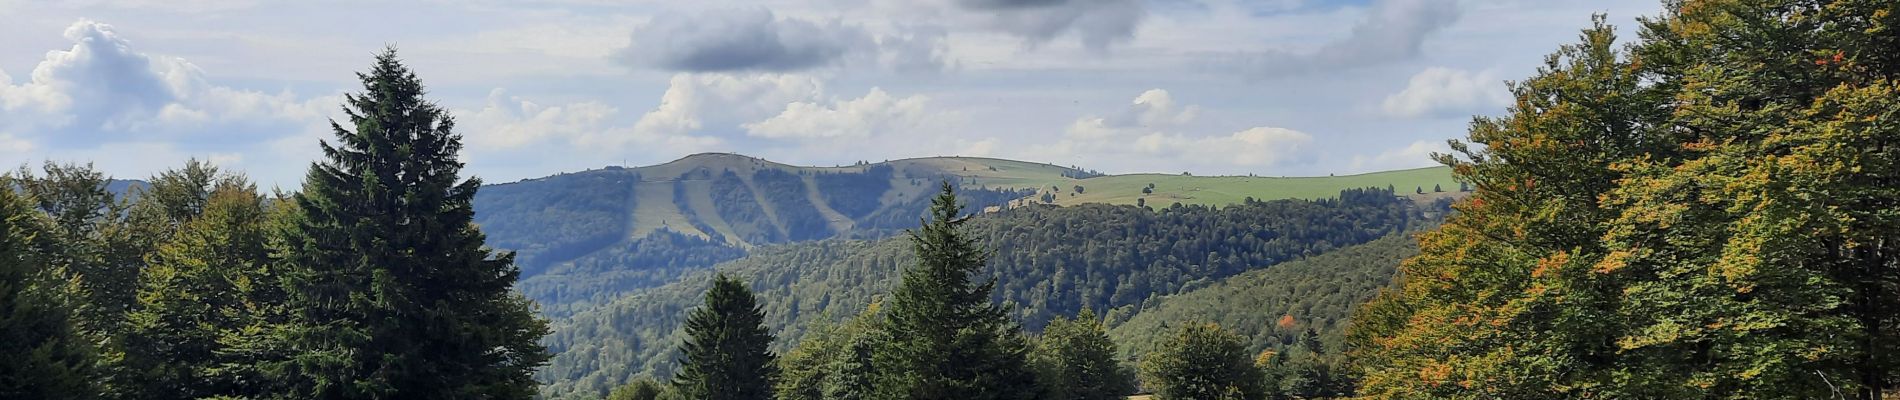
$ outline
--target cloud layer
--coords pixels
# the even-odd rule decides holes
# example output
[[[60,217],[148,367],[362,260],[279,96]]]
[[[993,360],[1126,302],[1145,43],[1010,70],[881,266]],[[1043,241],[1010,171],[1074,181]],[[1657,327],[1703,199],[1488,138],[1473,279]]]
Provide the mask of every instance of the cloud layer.
[[[1385,114],[1401,117],[1446,116],[1498,110],[1512,100],[1501,78],[1491,71],[1473,72],[1432,66],[1411,77],[1406,88],[1385,98],[1380,105]]]
[[[616,58],[624,64],[680,72],[728,72],[741,71],[790,72],[864,61],[883,62],[905,70],[941,68],[941,34],[909,32],[883,36],[873,35],[860,26],[846,24],[838,20],[822,21],[782,17],[765,8],[744,8],[657,17],[633,31],[630,45],[616,52]]]
[[[1231,61],[1245,73],[1258,77],[1271,77],[1353,69],[1419,58],[1425,40],[1457,21],[1461,12],[1457,0],[1378,0],[1368,9],[1366,18],[1354,25],[1348,36],[1325,44],[1309,52],[1298,52],[1278,49],[1234,54]]]

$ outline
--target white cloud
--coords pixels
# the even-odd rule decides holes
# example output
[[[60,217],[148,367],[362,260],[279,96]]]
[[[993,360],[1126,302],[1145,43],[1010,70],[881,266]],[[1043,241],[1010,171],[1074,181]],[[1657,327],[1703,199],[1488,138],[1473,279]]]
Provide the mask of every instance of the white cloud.
[[[1053,145],[1040,149],[1036,153],[1053,154],[1081,162],[1100,164],[1143,165],[1151,172],[1164,168],[1192,167],[1229,173],[1311,162],[1314,136],[1292,129],[1268,126],[1257,126],[1221,135],[1193,134],[1187,126],[1199,116],[1199,106],[1178,104],[1166,90],[1151,89],[1137,96],[1127,108],[1107,116],[1086,116],[1071,123],[1064,138]]]
[[[897,99],[879,88],[874,87],[864,96],[857,99],[834,101],[829,104],[808,101],[790,103],[777,115],[759,122],[743,124],[749,135],[770,138],[807,138],[866,137],[878,134],[920,130],[930,126],[933,119],[927,108],[928,99],[920,94]]]
[[[1101,139],[1135,131],[1172,128],[1192,122],[1199,115],[1200,107],[1195,105],[1180,106],[1175,103],[1169,92],[1161,89],[1150,89],[1137,96],[1128,107],[1120,112],[1106,116],[1091,116],[1075,120],[1067,129],[1066,134],[1072,137]]]
[[[31,152],[35,149],[35,145],[31,142],[17,137],[11,134],[0,134],[0,154],[17,153],[26,153]]]
[[[1356,173],[1417,168],[1439,165],[1430,157],[1435,153],[1450,153],[1450,148],[1444,141],[1426,141],[1422,140],[1413,142],[1403,147],[1385,150],[1375,154],[1363,154],[1352,157],[1350,172]]]
[[[604,129],[618,110],[610,106],[596,102],[582,102],[563,105],[546,105],[507,94],[506,90],[497,88],[491,91],[486,105],[480,110],[458,112],[465,136],[472,146],[485,149],[511,149],[556,138],[563,138],[571,141]]]
[[[1411,77],[1406,88],[1385,98],[1381,106],[1383,111],[1392,116],[1413,117],[1475,112],[1496,108],[1511,103],[1511,97],[1502,79],[1493,71],[1474,72],[1446,68],[1435,67],[1426,69]]]
[[[319,125],[336,98],[303,99],[289,93],[269,94],[209,84],[200,68],[180,58],[150,55],[133,50],[131,42],[121,36],[109,25],[82,20],[66,28],[63,36],[74,44],[69,50],[48,52],[26,81],[15,84],[10,76],[0,75],[0,103],[4,103],[4,120],[0,120],[0,129],[42,134],[41,140],[53,147],[86,147],[117,138],[161,139],[223,143],[248,143],[306,128],[286,128],[298,124]]]
[[[1133,149],[1150,156],[1172,156],[1202,164],[1248,167],[1270,167],[1296,161],[1304,161],[1302,157],[1315,139],[1309,134],[1291,129],[1261,126],[1238,131],[1225,136],[1194,137],[1181,134],[1153,133],[1136,138]]]
[[[631,131],[631,137],[612,136],[596,138],[601,141],[612,142],[640,137],[677,137],[706,132],[735,132],[744,124],[777,114],[791,103],[817,101],[822,93],[822,83],[810,76],[769,74],[738,76],[722,74],[679,74],[672,77],[668,89],[662,94],[659,106],[640,117]]]

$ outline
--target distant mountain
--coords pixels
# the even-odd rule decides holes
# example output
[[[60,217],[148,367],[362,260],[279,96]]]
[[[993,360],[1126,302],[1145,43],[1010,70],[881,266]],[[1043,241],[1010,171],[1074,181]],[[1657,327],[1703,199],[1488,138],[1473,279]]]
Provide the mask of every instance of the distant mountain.
[[[916,226],[938,181],[955,182],[973,211],[1036,204],[1076,205],[1089,203],[1138,204],[1161,209],[1177,204],[1223,206],[1254,199],[1329,198],[1348,188],[1389,187],[1402,194],[1457,190],[1446,167],[1336,177],[1290,178],[1236,176],[1218,177],[1148,174],[1102,176],[1094,171],[1050,164],[977,157],[942,157],[907,159],[836,167],[794,166],[736,154],[708,153],[688,156],[665,164],[634,168],[613,167],[485,186],[475,200],[476,217],[493,247],[516,251],[523,274],[520,290],[539,302],[550,315],[562,315],[615,297],[627,290],[667,283],[687,272],[741,257],[760,246],[834,238],[875,238]]]
[[[995,252],[984,274],[997,278],[993,301],[1003,305],[1031,332],[1039,331],[1052,317],[1073,315],[1083,308],[1097,310],[1112,323],[1127,320],[1166,296],[1216,285],[1226,277],[1278,266],[1431,224],[1442,211],[1442,202],[1424,206],[1403,200],[1382,189],[1351,189],[1333,199],[1252,201],[1225,207],[1185,206],[1151,210],[1129,206],[1090,204],[1071,207],[1036,205],[982,215],[967,224],[969,233]],[[700,302],[711,272],[698,269],[663,285],[632,290],[619,298],[555,320],[553,334],[545,341],[557,357],[537,375],[546,383],[543,394],[550,398],[592,398],[636,375],[669,376],[673,368],[684,314]],[[795,342],[816,322],[851,316],[896,285],[900,271],[914,262],[907,239],[896,237],[877,240],[829,240],[759,248],[750,255],[714,268],[750,282],[783,351]]]

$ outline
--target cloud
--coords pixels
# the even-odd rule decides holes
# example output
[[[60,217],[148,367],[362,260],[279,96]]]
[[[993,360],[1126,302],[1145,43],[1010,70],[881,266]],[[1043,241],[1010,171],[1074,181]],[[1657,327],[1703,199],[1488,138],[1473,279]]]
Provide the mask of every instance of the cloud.
[[[331,105],[338,104],[335,97],[303,99],[289,93],[269,94],[209,84],[200,68],[182,59],[135,52],[130,41],[119,35],[110,25],[82,20],[66,28],[63,36],[74,44],[69,50],[48,52],[26,81],[17,83],[0,71],[0,129],[38,134],[38,139],[52,147],[86,147],[117,139],[167,139],[224,145],[252,143],[297,130],[319,128]],[[287,128],[301,123],[310,128]]]
[[[1333,71],[1371,66],[1416,58],[1421,54],[1424,40],[1438,31],[1448,27],[1459,18],[1460,10],[1456,0],[1379,0],[1369,8],[1366,18],[1358,22],[1347,37],[1325,44],[1310,52],[1293,52],[1285,50],[1272,50],[1234,54],[1231,61],[1249,75],[1266,77]]]
[[[546,105],[507,94],[506,90],[497,88],[491,91],[486,104],[481,110],[456,112],[468,142],[476,149],[510,149],[558,138],[574,141],[581,137],[605,129],[618,110],[610,106],[596,102],[582,102],[563,105]]]
[[[1238,131],[1225,136],[1195,137],[1179,134],[1153,133],[1139,137],[1134,143],[1134,148],[1142,153],[1153,156],[1172,156],[1207,164],[1224,164],[1228,166],[1257,167],[1275,166],[1296,161],[1309,161],[1307,150],[1315,140],[1310,134],[1286,128],[1260,126]]]
[[[681,72],[722,72],[745,71],[781,72],[800,71],[867,60],[905,70],[939,69],[943,64],[944,45],[942,32],[920,31],[880,36],[872,34],[860,26],[845,24],[838,20],[823,22],[778,16],[764,7],[710,11],[697,14],[660,16],[634,30],[630,44],[615,53],[620,62],[634,66]]]
[[[1072,34],[1088,49],[1104,53],[1110,45],[1131,40],[1148,13],[1141,0],[954,0],[957,8],[977,17],[988,27],[1022,37],[1029,45],[1039,44]]]
[[[1067,135],[1080,138],[1102,138],[1114,136],[1131,129],[1152,129],[1172,127],[1192,122],[1199,114],[1199,106],[1191,105],[1181,106],[1176,104],[1168,92],[1161,89],[1150,89],[1137,96],[1128,107],[1120,112],[1106,116],[1094,116],[1077,119],[1067,130]]]
[[[1430,157],[1435,153],[1450,153],[1450,148],[1444,141],[1431,141],[1419,140],[1402,147],[1385,150],[1375,154],[1364,154],[1353,156],[1350,165],[1350,172],[1357,173],[1382,171],[1417,168],[1432,166],[1438,164]]]
[[[636,137],[670,137],[709,132],[713,133],[736,132],[743,124],[775,115],[791,103],[817,101],[823,90],[822,85],[817,79],[808,76],[784,74],[766,74],[739,76],[723,74],[677,74],[671,78],[668,89],[662,94],[659,105],[639,118],[631,132]],[[609,141],[625,139],[608,137],[601,139]]]
[[[876,134],[918,130],[932,125],[933,114],[926,110],[927,97],[919,95],[897,98],[874,86],[863,98],[835,101],[828,105],[817,102],[796,102],[788,104],[780,114],[764,120],[743,125],[749,134],[760,137],[783,139],[790,138],[805,138],[868,137]]]
[[[1415,117],[1431,115],[1451,115],[1489,110],[1511,103],[1512,98],[1502,80],[1492,71],[1472,72],[1446,68],[1435,67],[1426,69],[1411,77],[1406,88],[1385,98],[1381,105],[1382,110],[1389,115],[1404,117]]]
[[[1038,154],[1060,156],[1080,162],[1141,167],[1143,171],[1157,171],[1161,168],[1197,168],[1202,171],[1236,172],[1312,162],[1313,135],[1291,129],[1268,126],[1256,126],[1225,134],[1193,134],[1188,126],[1199,116],[1200,106],[1178,104],[1166,90],[1152,89],[1139,94],[1128,107],[1106,116],[1085,116],[1070,124],[1065,136],[1055,144],[1036,150]]]
[[[31,142],[17,137],[11,134],[0,134],[0,154],[21,153],[27,153],[31,152],[35,149],[35,145]]]

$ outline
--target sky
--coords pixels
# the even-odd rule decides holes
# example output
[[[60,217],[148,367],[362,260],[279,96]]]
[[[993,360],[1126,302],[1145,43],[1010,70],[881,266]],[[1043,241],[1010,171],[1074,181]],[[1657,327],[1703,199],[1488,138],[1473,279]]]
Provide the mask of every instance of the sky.
[[[1662,7],[1656,0],[695,0],[458,0],[406,1],[146,0],[0,1],[0,165],[87,161],[114,177],[140,179],[196,158],[248,174],[266,187],[295,188],[330,132],[344,94],[362,90],[355,75],[391,46],[428,86],[428,98],[451,112],[464,139],[465,173],[498,183],[609,166],[658,164],[698,152],[734,152],[791,164],[824,166],[943,155],[984,156],[1078,166],[1110,173],[1191,172],[1200,175],[1320,176],[1427,166],[1449,139],[1462,138],[1473,115],[1502,115],[1511,101],[1506,82],[1528,78],[1558,46],[1574,43],[1595,13],[1605,13],[1623,38],[1635,38],[1635,20]]]

